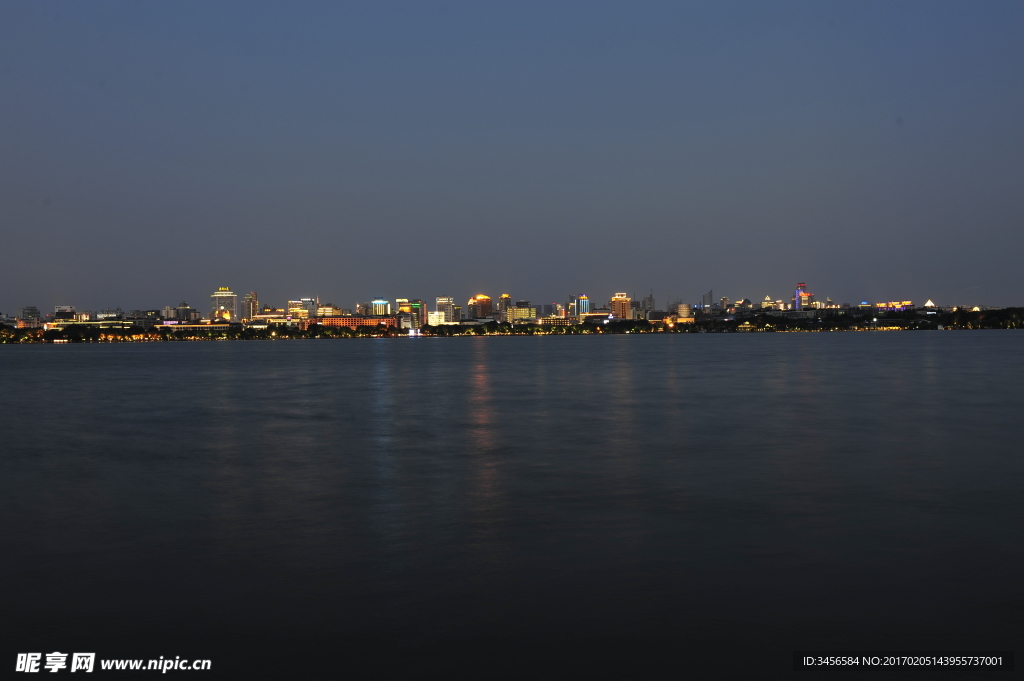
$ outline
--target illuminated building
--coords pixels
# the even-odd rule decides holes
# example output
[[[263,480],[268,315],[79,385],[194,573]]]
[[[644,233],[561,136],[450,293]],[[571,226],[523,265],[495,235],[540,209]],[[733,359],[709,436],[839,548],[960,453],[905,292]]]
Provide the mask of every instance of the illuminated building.
[[[346,313],[345,309],[340,308],[333,304],[323,304],[317,307],[316,314],[317,317],[334,316],[340,316],[346,314],[351,314],[351,310]]]
[[[811,308],[814,301],[814,295],[806,291],[806,284],[801,282],[802,283],[798,283],[792,299],[793,310],[802,310]]]
[[[301,298],[299,302],[306,311],[307,315],[307,318],[315,318],[317,315],[317,311],[320,305],[319,297],[314,297],[312,298]]]
[[[392,316],[381,316],[367,317],[357,316],[323,317],[314,321],[321,326],[334,327],[348,327],[354,329],[358,327],[396,327],[400,324],[398,316]]]
[[[570,326],[577,322],[576,320],[568,317],[554,316],[545,316],[547,317],[542,317],[537,320],[537,324],[548,326]]]
[[[437,297],[435,300],[435,311],[444,315],[443,322],[455,322],[460,321],[462,315],[456,316],[455,311],[456,306],[455,306],[453,297]]]
[[[210,318],[213,320],[236,321],[238,316],[237,311],[237,296],[228,287],[219,287],[217,291],[211,295],[211,313]]]
[[[482,294],[478,294],[469,299],[467,306],[468,317],[471,319],[478,319],[492,316],[492,301],[489,296]]]
[[[260,310],[257,293],[254,290],[244,296],[242,306],[242,318],[245,320],[251,320],[258,314]]]
[[[570,312],[571,316],[582,317],[582,315],[590,314],[590,302],[587,295],[581,294],[570,301]]]
[[[391,304],[385,299],[378,297],[370,302],[370,314],[374,316],[382,316],[391,314]]]
[[[620,319],[631,319],[631,298],[625,293],[616,293],[610,301],[609,306],[613,317]]]
[[[892,301],[876,303],[875,306],[879,311],[905,311],[913,308],[913,302],[908,300],[909,301]]]
[[[529,301],[520,300],[516,302],[515,306],[511,307],[506,310],[506,321],[513,323],[536,319],[537,315],[537,308],[531,306]]]
[[[287,316],[293,319],[309,319],[309,312],[301,300],[288,300],[286,308]]]
[[[510,294],[504,293],[497,299],[497,311],[502,321],[509,321],[505,313],[512,306],[512,302]]]
[[[418,299],[408,300],[410,299],[396,299],[397,312],[401,314],[405,314],[409,315],[410,323],[410,328],[418,329],[427,323],[427,315],[426,306],[422,300]]]

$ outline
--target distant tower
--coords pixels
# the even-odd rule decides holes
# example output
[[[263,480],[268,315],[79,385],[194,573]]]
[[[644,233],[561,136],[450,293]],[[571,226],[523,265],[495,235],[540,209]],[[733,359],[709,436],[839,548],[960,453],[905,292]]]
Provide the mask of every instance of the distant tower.
[[[794,310],[798,310],[809,309],[814,301],[814,295],[806,291],[806,284],[801,282],[797,284],[792,301]]]
[[[702,298],[702,309],[706,311],[710,310],[712,308],[713,294],[713,290],[709,290]]]
[[[236,321],[238,317],[237,308],[237,296],[228,287],[221,287],[211,295],[211,320]]]
[[[242,308],[242,318],[248,320],[252,320],[260,311],[257,293],[254,290],[244,296]]]
[[[590,311],[590,302],[586,294],[581,294],[573,299],[575,306],[575,314],[572,316],[581,317],[589,313]]]
[[[504,313],[513,306],[510,294],[504,293],[496,300],[497,312],[501,313],[502,319],[505,319]]]

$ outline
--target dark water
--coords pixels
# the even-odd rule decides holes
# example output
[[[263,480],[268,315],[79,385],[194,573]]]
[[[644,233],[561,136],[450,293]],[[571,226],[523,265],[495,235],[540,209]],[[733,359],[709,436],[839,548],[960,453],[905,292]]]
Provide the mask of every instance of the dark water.
[[[1020,438],[1024,401],[1024,334],[1007,331],[954,332],[417,339],[0,347],[0,525],[4,666],[20,651],[96,651],[99,657],[206,657],[216,673],[176,672],[193,678],[683,678],[771,678],[791,676],[794,649],[1017,649],[1024,633],[1024,455]]]

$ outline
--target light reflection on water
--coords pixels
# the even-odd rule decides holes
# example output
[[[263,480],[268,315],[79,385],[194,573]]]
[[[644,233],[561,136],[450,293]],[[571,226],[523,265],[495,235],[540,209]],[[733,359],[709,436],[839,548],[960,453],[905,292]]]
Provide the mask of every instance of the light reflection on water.
[[[183,643],[238,634],[240,648],[277,637],[358,637],[369,650],[390,641],[448,651],[479,635],[518,641],[527,649],[543,640],[568,640],[757,639],[782,649],[850,640],[888,648],[943,631],[962,648],[1022,633],[1022,463],[1017,442],[1024,368],[1019,335],[1012,332],[565,337],[561,338],[473,338],[2,348],[0,414],[4,435],[0,524],[6,541],[0,576],[20,587],[1,596],[22,637],[60,635],[70,647],[88,631],[104,637],[164,636]]]

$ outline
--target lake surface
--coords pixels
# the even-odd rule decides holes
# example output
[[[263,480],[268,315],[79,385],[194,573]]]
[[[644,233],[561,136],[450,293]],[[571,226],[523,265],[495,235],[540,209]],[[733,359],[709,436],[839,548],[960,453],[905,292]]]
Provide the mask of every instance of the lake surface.
[[[431,338],[0,347],[0,530],[6,665],[18,652],[95,651],[100,658],[177,656],[212,659],[204,678],[681,678],[700,668],[716,679],[790,676],[794,649],[1014,649],[1024,637],[1024,418],[1024,333],[1009,331]]]

